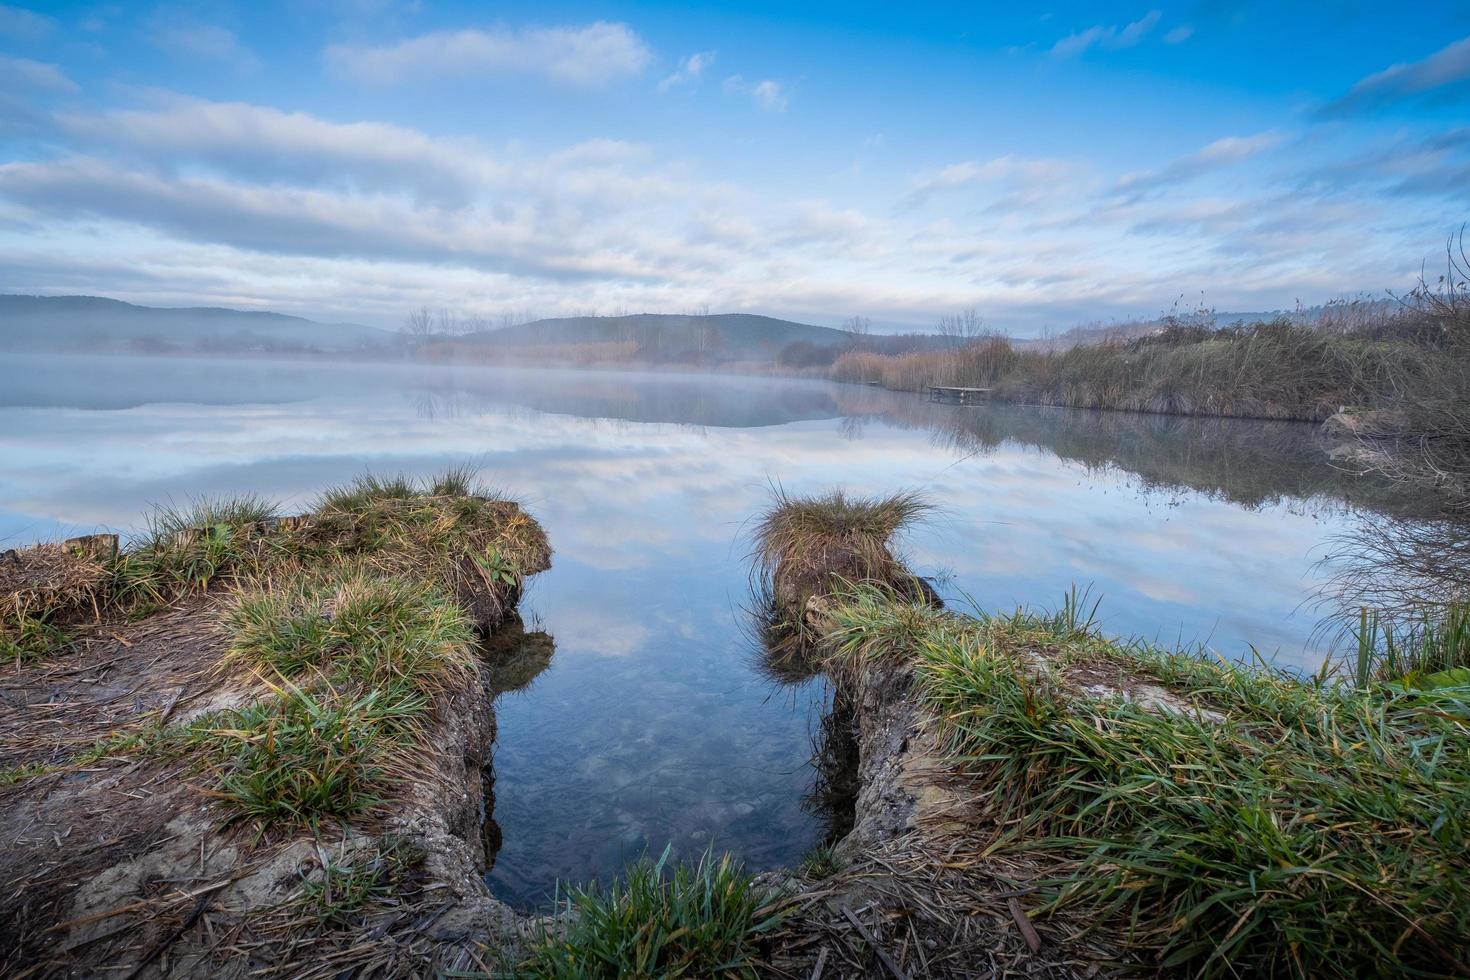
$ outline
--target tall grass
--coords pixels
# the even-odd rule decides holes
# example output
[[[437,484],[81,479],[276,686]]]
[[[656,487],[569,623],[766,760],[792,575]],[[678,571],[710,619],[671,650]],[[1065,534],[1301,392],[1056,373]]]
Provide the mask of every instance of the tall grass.
[[[275,516],[276,505],[252,495],[224,498],[200,498],[183,507],[165,506],[157,508],[150,517],[148,533],[138,545],[120,553],[113,563],[109,594],[110,603],[134,614],[149,612],[173,601],[186,592],[207,590],[220,579],[228,580],[258,571],[263,555],[260,548],[261,526]]]
[[[233,598],[221,620],[230,637],[225,663],[244,663],[272,681],[271,695],[248,707],[229,712],[193,732],[192,742],[205,750],[217,770],[217,794],[243,816],[260,820],[314,823],[324,818],[353,816],[377,803],[375,792],[389,771],[408,768],[405,758],[436,693],[469,672],[475,631],[465,611],[433,583],[372,574],[359,569],[320,581],[309,576],[248,590]]]
[[[708,851],[695,864],[679,863],[670,869],[667,849],[657,862],[641,861],[628,868],[623,877],[604,888],[593,886],[574,890],[565,903],[571,914],[563,937],[546,936],[517,968],[515,975],[559,980],[637,977],[682,978],[756,978],[755,956],[760,936],[778,926],[781,917],[763,908],[770,898],[727,854],[717,859]]]
[[[1354,682],[1361,686],[1376,681],[1391,682],[1410,687],[1462,684],[1470,681],[1470,602],[1452,602],[1442,607],[1419,607],[1412,616],[1387,616],[1366,607],[1361,608],[1358,625],[1352,632],[1355,647]]]
[[[1383,687],[1327,686],[1107,641],[1091,631],[1075,632],[1083,617],[960,617],[925,608],[899,606],[869,589],[838,610],[832,641],[845,656],[910,660],[951,762],[973,780],[984,821],[973,830],[994,848],[1027,852],[1054,862],[1053,879],[1044,883],[1048,907],[1078,907],[1168,970],[1199,976],[1437,976],[1464,972],[1470,939],[1470,684],[1427,692]],[[1066,682],[1067,665],[1099,662],[1123,667],[1126,674],[1167,686],[1212,714],[1153,710],[1130,700],[1092,695]]]

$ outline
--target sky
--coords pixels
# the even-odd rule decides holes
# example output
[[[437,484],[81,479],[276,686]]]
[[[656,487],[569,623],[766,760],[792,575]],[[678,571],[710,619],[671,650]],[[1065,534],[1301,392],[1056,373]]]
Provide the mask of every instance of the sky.
[[[1205,0],[1179,4],[673,3],[465,3],[389,0],[191,3],[0,3],[0,292],[103,295],[150,305],[228,305],[394,327],[419,306],[497,318],[638,312],[756,312],[830,325],[860,314],[885,331],[931,328],[939,316],[973,307],[990,327],[1019,335],[1187,308],[1256,312],[1411,287],[1422,269],[1433,279],[1448,235],[1470,218],[1470,2],[1302,4]]]

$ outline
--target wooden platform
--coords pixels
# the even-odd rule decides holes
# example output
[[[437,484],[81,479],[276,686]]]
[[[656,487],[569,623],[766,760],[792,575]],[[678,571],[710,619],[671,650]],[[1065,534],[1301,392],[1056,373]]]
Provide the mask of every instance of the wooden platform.
[[[948,386],[929,386],[929,401],[955,403],[963,405],[989,401],[991,389],[985,388]]]

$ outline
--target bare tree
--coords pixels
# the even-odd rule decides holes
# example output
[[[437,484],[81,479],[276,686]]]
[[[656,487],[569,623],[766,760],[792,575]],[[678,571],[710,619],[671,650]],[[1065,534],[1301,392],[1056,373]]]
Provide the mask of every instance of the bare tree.
[[[985,333],[984,322],[975,307],[970,307],[956,314],[941,316],[938,322],[937,332],[948,340],[951,347],[956,349],[967,346]]]
[[[854,315],[843,321],[841,329],[848,334],[848,345],[852,348],[857,348],[861,346],[865,339],[871,332],[871,321],[867,316]]]
[[[411,311],[406,318],[403,329],[404,333],[413,338],[422,339],[429,337],[433,333],[434,317],[428,307],[422,307],[417,310]]]

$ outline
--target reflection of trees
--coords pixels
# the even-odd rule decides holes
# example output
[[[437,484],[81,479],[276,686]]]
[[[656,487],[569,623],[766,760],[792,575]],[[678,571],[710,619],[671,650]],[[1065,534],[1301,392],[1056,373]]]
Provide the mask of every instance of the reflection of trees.
[[[1332,540],[1332,553],[1324,562],[1333,572],[1323,596],[1332,614],[1343,621],[1354,621],[1360,608],[1367,608],[1392,618],[1413,617],[1428,607],[1443,607],[1451,603],[1470,601],[1470,523],[1452,519],[1420,520],[1386,517],[1380,514],[1357,514],[1349,529]]]
[[[487,673],[488,685],[493,698],[505,693],[523,691],[549,666],[555,650],[554,639],[548,634],[540,630],[527,631],[521,617],[513,610],[496,630],[482,636],[479,651],[482,663]],[[482,836],[486,874],[492,869],[503,843],[502,830],[494,818],[494,776],[493,762],[482,770],[483,805]]]
[[[1313,501],[1313,510],[1336,505],[1373,507],[1412,516],[1431,514],[1429,502],[1405,497],[1386,481],[1364,478],[1333,466],[1315,424],[1080,410],[998,404],[971,408],[931,403],[911,395],[855,386],[842,386],[836,395],[839,407],[848,414],[875,417],[899,428],[928,430],[934,444],[959,453],[985,455],[1007,443],[1034,446],[1091,470],[1115,469],[1136,475],[1143,491],[1182,489],[1249,507],[1295,501]]]

